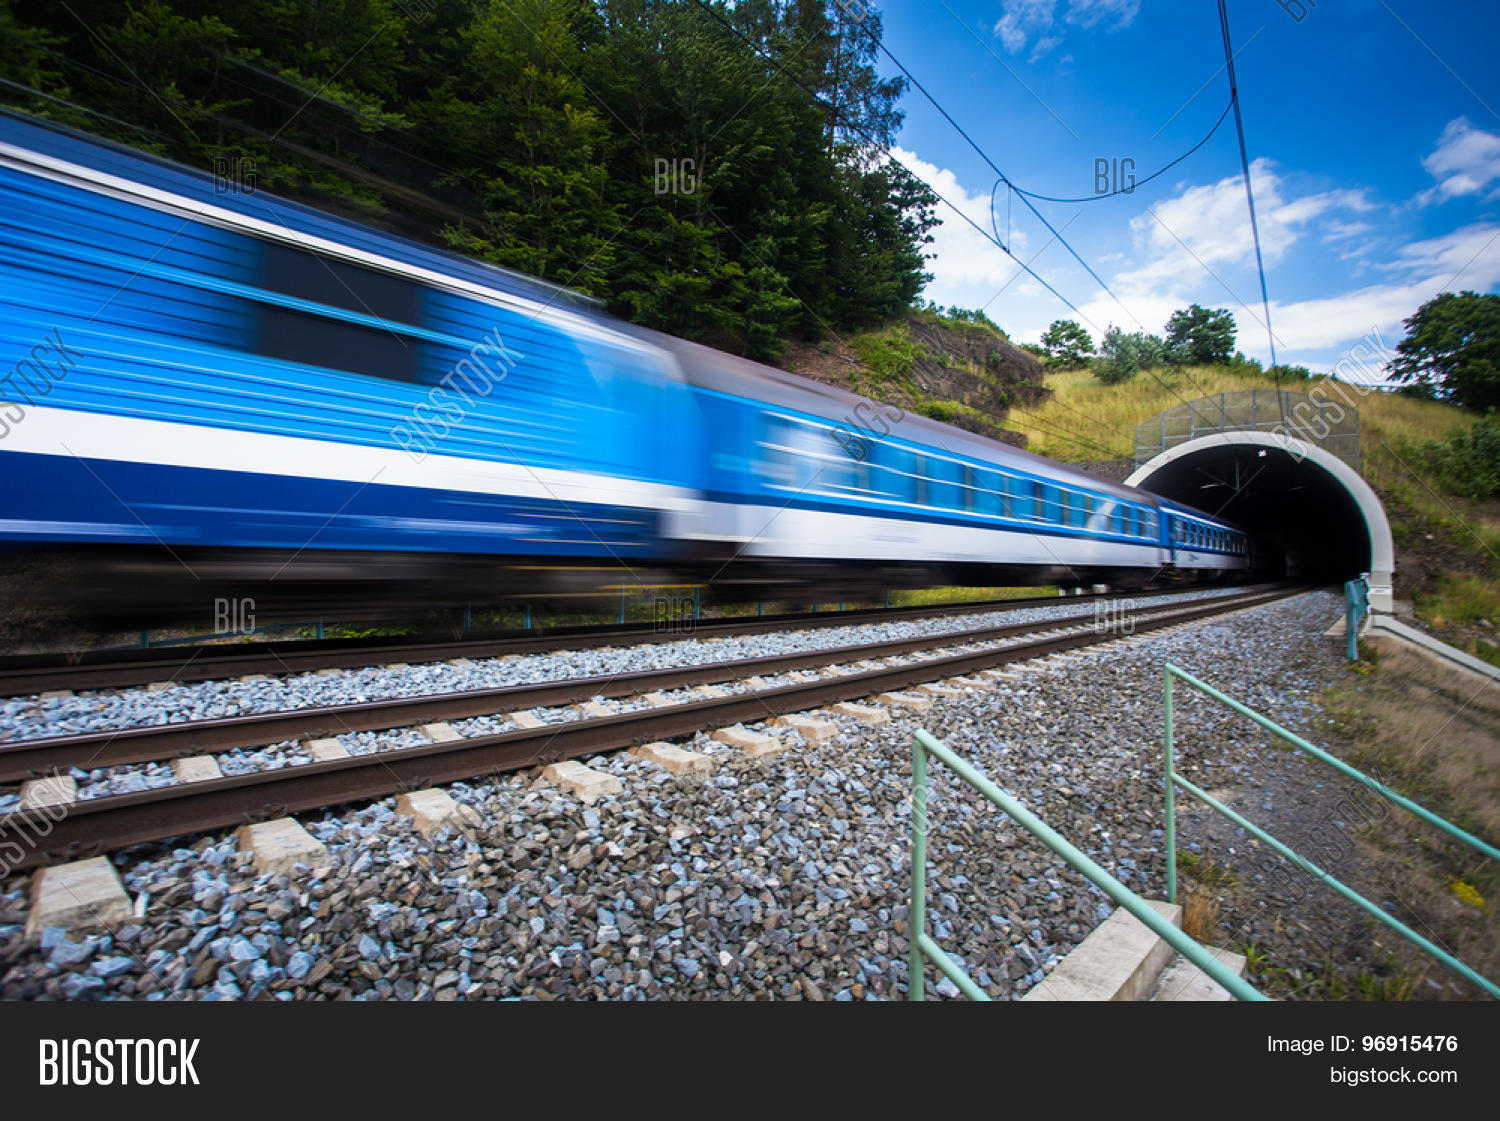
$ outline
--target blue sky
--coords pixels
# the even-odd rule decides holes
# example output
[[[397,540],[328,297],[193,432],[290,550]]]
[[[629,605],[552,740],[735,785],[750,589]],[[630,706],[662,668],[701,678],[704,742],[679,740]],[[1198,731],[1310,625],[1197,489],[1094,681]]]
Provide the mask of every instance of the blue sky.
[[[1500,3],[1388,0],[1229,0],[1230,26],[1279,359],[1369,382],[1382,372],[1363,355],[1401,340],[1403,319],[1440,291],[1500,289],[1500,68]],[[1094,193],[1096,160],[1133,160],[1138,181],[1183,153],[1206,134],[1230,100],[1216,4],[1213,0],[887,0],[881,10],[887,46],[1017,186],[1049,195],[1078,196]],[[1001,187],[994,210],[1002,240],[1080,309],[1096,336],[1109,324],[1161,333],[1172,310],[1194,302],[1234,312],[1240,349],[1265,362],[1269,354],[1232,113],[1205,147],[1158,179],[1116,198],[1082,204],[1035,203],[1120,299],[1111,298],[1024,207]],[[1018,341],[1036,341],[1053,319],[1078,317],[942,204],[927,298],[985,311]],[[983,226],[988,224],[995,173],[914,87],[901,100],[906,116],[895,154]],[[883,56],[881,74],[899,73]]]

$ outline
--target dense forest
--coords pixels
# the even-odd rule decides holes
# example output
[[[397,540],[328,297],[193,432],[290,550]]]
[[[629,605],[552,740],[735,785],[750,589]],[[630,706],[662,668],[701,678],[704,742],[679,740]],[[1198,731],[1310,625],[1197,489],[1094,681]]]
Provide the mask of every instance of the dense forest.
[[[783,341],[880,322],[908,308],[926,280],[924,250],[936,200],[924,185],[882,157],[901,121],[901,80],[882,80],[872,66],[881,19],[861,0],[217,0],[0,0],[0,101],[15,108],[214,172],[223,189],[289,196],[591,294],[638,323],[760,357],[774,356]]]

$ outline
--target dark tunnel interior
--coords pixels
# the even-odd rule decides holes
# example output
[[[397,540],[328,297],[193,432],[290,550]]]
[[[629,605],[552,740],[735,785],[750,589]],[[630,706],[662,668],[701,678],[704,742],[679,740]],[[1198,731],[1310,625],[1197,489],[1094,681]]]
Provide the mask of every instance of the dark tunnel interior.
[[[1323,581],[1344,581],[1371,570],[1371,537],[1358,502],[1335,476],[1319,464],[1278,447],[1230,444],[1206,448],[1166,463],[1136,485],[1235,522],[1250,534],[1257,573],[1269,577],[1285,576]]]

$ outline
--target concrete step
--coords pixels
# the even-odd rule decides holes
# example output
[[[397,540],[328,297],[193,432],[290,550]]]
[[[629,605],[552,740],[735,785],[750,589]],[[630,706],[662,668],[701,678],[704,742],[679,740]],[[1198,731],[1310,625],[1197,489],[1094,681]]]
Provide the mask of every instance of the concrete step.
[[[1023,1001],[1057,1000],[1078,1001],[1133,1001],[1146,999],[1155,988],[1162,972],[1173,956],[1172,947],[1123,907],[1118,909],[1061,961],[1051,974],[1021,997]],[[1147,904],[1175,926],[1181,926],[1181,907],[1164,902],[1148,900]]]
[[[1155,1001],[1228,1001],[1234,999],[1232,994],[1194,965],[1178,954],[1162,973],[1154,990],[1149,999]],[[1246,958],[1226,949],[1210,948],[1219,961],[1228,967],[1236,976],[1244,977],[1246,968]]]

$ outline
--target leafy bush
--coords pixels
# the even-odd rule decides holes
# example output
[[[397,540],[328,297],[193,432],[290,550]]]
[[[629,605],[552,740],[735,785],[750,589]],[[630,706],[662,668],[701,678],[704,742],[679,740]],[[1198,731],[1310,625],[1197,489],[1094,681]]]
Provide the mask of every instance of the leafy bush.
[[[1140,344],[1138,335],[1126,333],[1118,327],[1111,326],[1106,332],[1099,348],[1100,354],[1091,364],[1092,373],[1105,385],[1120,384],[1133,378],[1140,369]]]
[[[1307,367],[1280,364],[1269,367],[1265,372],[1267,376],[1284,380],[1306,381],[1311,379],[1313,374]]]
[[[1266,373],[1260,362],[1237,351],[1234,355],[1222,363],[1228,372],[1241,376],[1248,376],[1261,377]]]
[[[943,399],[930,399],[917,405],[915,411],[925,416],[943,423],[953,424],[961,417],[969,417],[980,420],[992,425],[994,421],[992,417],[973,407],[958,401]]]
[[[1480,500],[1500,495],[1500,420],[1486,417],[1467,432],[1457,432],[1441,441],[1429,440],[1420,444],[1402,443],[1400,454],[1426,468],[1444,489],[1466,498]]]
[[[904,381],[910,376],[919,357],[925,356],[924,351],[911,339],[904,323],[887,330],[858,335],[852,341],[852,345],[862,365],[869,370],[873,380],[879,383]]]
[[[1165,340],[1161,337],[1143,332],[1139,332],[1135,336],[1139,365],[1143,370],[1162,366],[1168,363],[1169,348]]]
[[[988,328],[1009,341],[1009,335],[1001,328],[981,309],[967,309],[956,306],[945,307],[934,301],[919,301],[914,305],[916,313],[933,316],[941,320],[957,323],[972,324]]]

